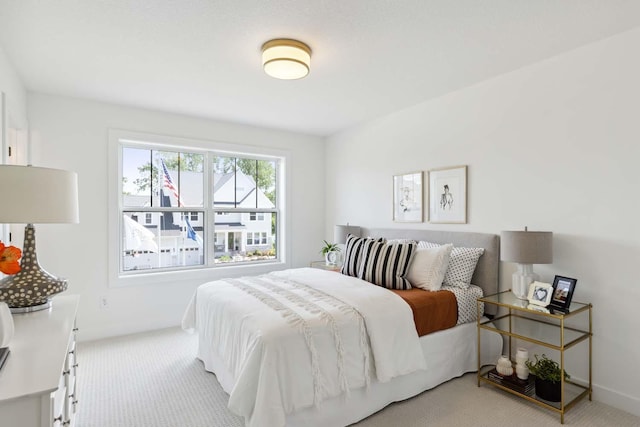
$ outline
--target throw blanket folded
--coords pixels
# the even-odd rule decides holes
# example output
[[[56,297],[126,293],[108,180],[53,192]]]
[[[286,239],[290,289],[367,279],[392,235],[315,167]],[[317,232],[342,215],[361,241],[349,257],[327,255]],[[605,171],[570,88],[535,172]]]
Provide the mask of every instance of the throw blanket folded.
[[[456,326],[458,315],[458,306],[456,296],[451,292],[445,290],[435,291],[428,291],[418,288],[414,288],[407,290],[391,290],[396,294],[402,298],[412,309],[415,327],[419,336],[423,336],[438,331],[450,328]]]
[[[311,405],[321,405],[322,400],[368,384],[370,373],[380,382],[426,368],[410,308],[401,298],[389,291],[355,278],[322,270],[307,268],[281,271],[262,276],[211,282],[198,288],[184,317],[183,328],[195,328],[199,331],[200,355],[211,350],[226,366],[235,381],[230,391],[229,409],[245,418],[247,425],[284,426],[286,414]]]

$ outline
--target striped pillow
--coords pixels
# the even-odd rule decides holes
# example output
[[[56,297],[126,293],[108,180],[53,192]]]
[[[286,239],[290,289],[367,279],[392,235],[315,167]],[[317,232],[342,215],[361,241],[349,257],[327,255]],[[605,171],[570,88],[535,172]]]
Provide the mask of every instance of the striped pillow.
[[[362,254],[363,262],[358,277],[374,284],[390,289],[402,290],[411,289],[411,284],[405,277],[413,254],[418,246],[414,243],[405,243],[389,245],[383,242],[368,241],[363,244]]]
[[[344,261],[341,269],[341,273],[350,276],[357,277],[362,263],[362,249],[364,244],[369,241],[374,242],[384,242],[383,238],[374,239],[372,238],[362,238],[349,234],[346,240],[344,256]]]

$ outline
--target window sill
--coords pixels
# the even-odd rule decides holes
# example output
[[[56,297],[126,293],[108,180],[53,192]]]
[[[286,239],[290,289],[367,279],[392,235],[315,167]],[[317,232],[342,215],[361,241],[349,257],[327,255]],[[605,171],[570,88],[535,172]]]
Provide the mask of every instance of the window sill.
[[[246,265],[228,265],[212,267],[205,267],[193,269],[161,271],[121,275],[110,280],[109,287],[113,288],[137,286],[141,286],[164,283],[169,284],[174,284],[177,282],[203,282],[232,277],[237,277],[249,275],[258,275],[289,268],[289,264],[283,261],[276,260]]]

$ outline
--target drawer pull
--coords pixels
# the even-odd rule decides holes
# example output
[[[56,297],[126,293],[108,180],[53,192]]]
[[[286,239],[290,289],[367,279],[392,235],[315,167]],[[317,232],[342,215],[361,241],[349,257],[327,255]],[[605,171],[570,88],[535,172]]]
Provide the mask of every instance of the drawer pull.
[[[76,368],[80,365],[78,363],[74,363],[76,364],[72,365],[72,368]]]
[[[60,422],[62,422],[63,418],[62,415],[59,416],[53,419],[53,423]]]
[[[68,376],[70,374],[70,370],[66,370],[62,372],[63,376]]]
[[[63,426],[68,425],[70,425],[71,421],[69,420],[62,422],[62,424]]]
[[[74,332],[78,332],[80,330],[76,327],[74,327],[72,331]]]
[[[72,403],[73,405],[77,405],[78,404],[78,400],[74,400]]]
[[[75,349],[71,351],[70,350],[68,354],[73,355],[75,354]]]

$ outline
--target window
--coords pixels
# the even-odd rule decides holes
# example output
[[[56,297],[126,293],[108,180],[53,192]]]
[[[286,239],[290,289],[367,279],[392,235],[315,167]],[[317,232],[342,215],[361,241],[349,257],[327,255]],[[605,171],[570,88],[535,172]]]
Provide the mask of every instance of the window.
[[[120,141],[121,177],[120,229],[121,241],[120,273],[201,267],[234,264],[239,265],[278,259],[279,211],[277,190],[282,159],[275,157],[236,155],[179,147],[168,147],[130,141]]]

